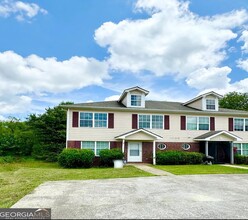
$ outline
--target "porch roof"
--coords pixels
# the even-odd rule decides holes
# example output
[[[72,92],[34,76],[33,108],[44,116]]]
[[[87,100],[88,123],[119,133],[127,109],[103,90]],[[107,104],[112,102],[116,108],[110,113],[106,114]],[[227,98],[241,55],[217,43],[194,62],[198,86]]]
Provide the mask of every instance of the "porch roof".
[[[156,134],[152,132],[142,128],[143,129],[139,129],[133,130],[128,132],[115,137],[115,139],[120,140],[124,139],[129,140],[127,139],[134,140],[159,140],[163,138],[161,136]]]
[[[243,139],[227,131],[223,130],[218,130],[220,131],[211,131],[199,136],[193,139],[196,141],[231,141],[240,141]],[[219,140],[218,138],[219,136]]]

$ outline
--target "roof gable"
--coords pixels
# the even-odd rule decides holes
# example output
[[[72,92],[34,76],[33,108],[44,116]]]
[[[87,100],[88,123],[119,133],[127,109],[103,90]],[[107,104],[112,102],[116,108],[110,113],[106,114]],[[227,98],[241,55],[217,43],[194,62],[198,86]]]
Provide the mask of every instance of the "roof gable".
[[[149,131],[142,128],[143,129],[139,129],[133,130],[131,131],[120,135],[114,138],[117,139],[121,139],[138,140],[157,140],[162,139],[162,137],[154,133]]]
[[[187,106],[187,105],[196,101],[203,98],[203,97],[210,96],[214,96],[218,98],[222,98],[223,96],[213,91],[209,91],[211,92],[205,93],[194,98],[182,104],[186,106]]]
[[[219,131],[211,131],[199,136],[195,138],[194,139],[194,140],[199,141],[239,141],[243,139],[227,131],[221,130]]]
[[[128,93],[136,90],[140,91],[140,92],[145,94],[145,96],[148,95],[149,91],[137,86],[133,87],[132,87],[124,90],[119,99],[118,102],[120,102],[124,99],[127,94]]]

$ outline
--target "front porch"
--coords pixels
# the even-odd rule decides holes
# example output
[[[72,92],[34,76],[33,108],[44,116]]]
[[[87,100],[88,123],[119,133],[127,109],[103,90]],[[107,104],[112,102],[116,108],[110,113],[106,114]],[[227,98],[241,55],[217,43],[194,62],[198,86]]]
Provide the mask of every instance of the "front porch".
[[[234,162],[233,142],[235,141],[239,141],[242,139],[241,138],[229,132],[225,131],[209,131],[211,132],[207,132],[207,133],[195,138],[194,140],[200,142],[200,151],[206,155],[206,156],[210,156],[214,157],[214,163],[229,163],[233,164]]]
[[[143,158],[146,154],[145,150],[149,152],[152,144],[152,161],[153,165],[156,165],[156,141],[162,139],[162,137],[156,134],[151,132],[144,129],[137,129],[131,131],[115,137],[116,140],[121,140],[122,142],[122,151],[126,157],[127,162],[145,162]]]

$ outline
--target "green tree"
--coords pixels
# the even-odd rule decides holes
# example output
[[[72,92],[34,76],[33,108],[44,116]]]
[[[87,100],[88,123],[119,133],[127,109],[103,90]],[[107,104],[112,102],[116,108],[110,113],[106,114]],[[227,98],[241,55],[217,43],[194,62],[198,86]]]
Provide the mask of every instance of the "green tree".
[[[31,153],[33,146],[34,135],[32,131],[26,122],[21,122],[20,120],[13,117],[11,117],[6,121],[4,121],[0,122],[0,155],[17,155],[22,156],[27,155],[31,155]]]
[[[50,161],[56,161],[59,153],[65,148],[66,138],[66,113],[65,109],[63,109],[62,105],[69,104],[74,104],[70,102],[62,102],[57,106],[53,108],[48,108],[44,114],[39,115],[31,114],[28,119],[28,123],[32,128],[35,134],[35,144],[33,148],[33,156],[39,159],[42,159]]]
[[[248,111],[248,93],[232,92],[225,94],[224,96],[219,102],[220,107],[225,108],[231,109],[242,110]]]

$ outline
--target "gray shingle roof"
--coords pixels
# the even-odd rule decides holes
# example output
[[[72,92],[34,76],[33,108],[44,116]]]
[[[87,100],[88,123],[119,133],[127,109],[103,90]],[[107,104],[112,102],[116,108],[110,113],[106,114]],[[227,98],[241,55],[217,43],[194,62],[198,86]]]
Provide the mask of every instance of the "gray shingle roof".
[[[194,113],[206,112],[212,114],[216,113],[217,112],[209,111],[204,111],[187,106],[184,106],[183,103],[179,102],[158,101],[153,101],[147,100],[146,99],[145,108],[128,108],[121,103],[117,101],[106,101],[98,102],[82,103],[70,105],[66,105],[63,107],[68,108],[77,108],[104,109],[117,109],[122,110],[131,109],[135,111],[136,110],[141,110],[147,111],[145,110],[164,111],[170,111],[191,112],[196,112]],[[235,110],[231,109],[219,108],[219,113],[241,114],[247,114],[248,116],[248,111]]]

